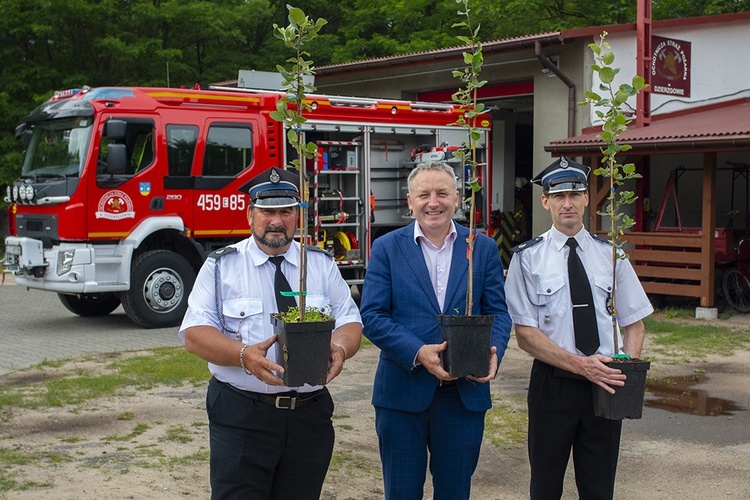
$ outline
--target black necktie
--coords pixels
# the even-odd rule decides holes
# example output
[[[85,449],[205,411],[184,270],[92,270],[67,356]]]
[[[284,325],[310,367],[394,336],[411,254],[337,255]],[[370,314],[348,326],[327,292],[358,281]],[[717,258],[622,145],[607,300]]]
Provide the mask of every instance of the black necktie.
[[[595,310],[589,281],[583,265],[576,251],[578,244],[574,238],[569,238],[566,243],[570,248],[568,259],[568,272],[576,343],[576,347],[587,356],[595,353],[600,345]]]
[[[294,296],[288,295],[284,295],[280,292],[292,292],[291,288],[287,280],[282,271],[281,265],[284,260],[284,255],[281,256],[269,257],[269,259],[276,267],[274,286],[278,312],[282,313],[287,312],[290,307],[298,307]]]

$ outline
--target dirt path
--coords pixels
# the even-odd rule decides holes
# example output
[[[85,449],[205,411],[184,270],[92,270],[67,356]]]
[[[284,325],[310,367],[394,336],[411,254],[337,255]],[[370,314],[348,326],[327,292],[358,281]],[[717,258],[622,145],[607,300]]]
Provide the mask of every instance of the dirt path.
[[[0,499],[170,499],[208,498],[207,429],[203,400],[205,388],[175,388],[158,387],[135,395],[87,402],[79,406],[36,410],[13,410],[12,415],[0,415],[0,453],[20,457],[36,456],[30,463],[13,465],[0,473]],[[710,357],[704,363],[671,365],[654,362],[651,373],[656,377],[690,375],[697,369],[703,377],[692,389],[708,391],[704,399],[721,398],[734,402],[743,409],[727,415],[710,417],[676,413],[646,407],[643,420],[625,421],[616,499],[720,498],[750,498],[750,411],[750,352],[742,351],[730,357]],[[381,479],[370,394],[378,350],[370,345],[348,362],[344,374],[329,386],[336,403],[335,424],[337,431],[335,455],[324,490],[323,499],[382,499]],[[502,448],[485,442],[473,485],[472,499],[527,499],[528,467],[524,443]],[[499,401],[525,412],[524,400],[531,360],[512,341],[492,390]],[[4,377],[3,382],[16,386],[26,384],[36,376],[30,371]],[[28,484],[24,491],[14,488],[4,494],[2,485],[10,481]],[[577,498],[570,470],[564,498]],[[63,369],[97,369],[94,363],[68,363]],[[424,498],[432,497],[428,484]]]

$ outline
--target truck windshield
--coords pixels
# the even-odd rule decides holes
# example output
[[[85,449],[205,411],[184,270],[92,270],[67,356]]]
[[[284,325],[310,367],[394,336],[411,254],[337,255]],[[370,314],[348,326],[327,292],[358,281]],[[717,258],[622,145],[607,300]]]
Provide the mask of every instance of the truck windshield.
[[[84,117],[75,117],[62,120],[58,120],[34,124],[31,139],[27,148],[22,171],[22,176],[55,176],[78,177],[82,171],[88,148],[92,129],[93,119]]]

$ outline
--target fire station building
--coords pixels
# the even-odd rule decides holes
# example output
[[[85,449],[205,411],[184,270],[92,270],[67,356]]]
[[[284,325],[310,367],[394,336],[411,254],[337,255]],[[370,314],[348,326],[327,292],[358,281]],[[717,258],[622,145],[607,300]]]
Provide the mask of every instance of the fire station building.
[[[590,106],[579,106],[587,91],[599,88],[589,44],[597,42],[604,31],[616,57],[613,66],[621,69],[615,84],[628,83],[636,73],[650,81],[650,92],[632,103],[633,121],[619,142],[632,145],[632,150],[617,159],[622,163],[634,163],[643,178],[629,186],[640,197],[632,207],[637,226],[627,236],[627,250],[648,294],[695,297],[702,309],[723,305],[726,281],[736,281],[737,242],[750,231],[750,197],[750,61],[743,48],[750,45],[750,12],[659,21],[641,20],[637,23],[551,32],[483,43],[484,64],[480,77],[488,82],[480,91],[481,101],[493,110],[491,194],[495,235],[505,262],[509,259],[508,248],[547,230],[551,221],[539,202],[541,190],[527,182],[561,154],[596,168],[601,157],[598,119]],[[316,85],[320,93],[447,102],[460,84],[451,72],[462,67],[464,46],[392,57],[367,60],[316,68]],[[609,187],[592,177],[588,229],[606,234],[608,224],[593,210],[604,202]],[[750,257],[750,248],[740,249],[745,258]]]

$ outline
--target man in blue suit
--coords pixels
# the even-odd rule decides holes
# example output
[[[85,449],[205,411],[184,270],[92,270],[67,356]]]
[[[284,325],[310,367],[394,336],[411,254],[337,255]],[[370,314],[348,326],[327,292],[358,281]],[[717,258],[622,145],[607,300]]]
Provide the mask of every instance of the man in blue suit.
[[[489,375],[456,379],[442,368],[440,354],[448,345],[441,341],[437,320],[439,314],[463,314],[466,304],[468,261],[466,256],[468,229],[454,223],[452,218],[460,200],[453,168],[444,162],[419,163],[409,175],[407,200],[416,222],[375,239],[363,288],[361,311],[365,334],[381,351],[374,382],[372,402],[375,408],[376,426],[384,478],[386,499],[410,500],[422,498],[429,453],[429,468],[433,479],[434,499],[469,499],[471,478],[478,462],[486,412],[491,406],[489,381],[494,378],[508,342],[511,323],[505,301],[502,264],[494,241],[483,234],[477,234],[474,250],[474,293],[472,311],[474,315],[494,315]]]

